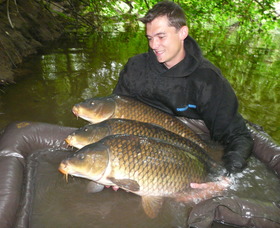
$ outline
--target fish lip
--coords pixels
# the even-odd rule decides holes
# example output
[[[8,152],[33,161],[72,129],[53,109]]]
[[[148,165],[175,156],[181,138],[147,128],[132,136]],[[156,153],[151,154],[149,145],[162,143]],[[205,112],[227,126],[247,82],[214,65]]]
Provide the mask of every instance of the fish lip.
[[[67,164],[66,164],[63,162],[62,162],[59,167],[58,170],[63,174],[67,175],[68,173],[66,169],[67,168]]]
[[[71,144],[71,140],[72,136],[69,135],[69,137],[68,135],[66,139],[65,137],[65,142],[70,145]]]
[[[75,105],[72,109],[73,114],[78,117],[78,109]]]

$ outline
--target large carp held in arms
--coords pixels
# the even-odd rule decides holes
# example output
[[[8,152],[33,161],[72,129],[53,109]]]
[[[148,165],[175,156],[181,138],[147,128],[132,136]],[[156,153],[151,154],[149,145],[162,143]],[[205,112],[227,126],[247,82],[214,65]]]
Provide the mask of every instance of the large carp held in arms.
[[[206,143],[191,129],[187,126],[181,121],[175,117],[171,115],[150,106],[133,98],[123,96],[115,95],[111,95],[111,96],[99,98],[92,98],[88,99],[83,102],[74,105],[72,109],[73,113],[77,116],[86,120],[92,123],[98,123],[111,118],[118,118],[135,120],[143,122],[155,124],[160,126],[183,137],[187,138],[197,144],[204,149],[208,151],[209,149]]]
[[[130,135],[112,135],[104,138],[96,143],[90,144],[77,151],[73,156],[66,159],[61,162],[59,169],[63,174],[85,178],[96,182],[96,183],[108,186],[116,186],[125,190],[141,196],[143,208],[147,215],[152,218],[156,217],[161,207],[164,197],[169,197],[177,199],[184,197],[190,191],[190,183],[200,183],[205,182],[209,168],[206,163],[202,161],[192,154],[187,152],[181,148],[164,142],[160,140]]]

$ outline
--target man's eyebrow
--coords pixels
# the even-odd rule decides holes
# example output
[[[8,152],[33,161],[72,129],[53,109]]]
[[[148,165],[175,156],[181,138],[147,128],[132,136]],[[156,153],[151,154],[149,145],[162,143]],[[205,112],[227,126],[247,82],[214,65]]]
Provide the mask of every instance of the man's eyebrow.
[[[153,36],[157,36],[164,35],[167,33],[163,32],[158,32],[160,33],[157,33]],[[146,37],[153,37],[151,36],[147,34],[146,33]]]

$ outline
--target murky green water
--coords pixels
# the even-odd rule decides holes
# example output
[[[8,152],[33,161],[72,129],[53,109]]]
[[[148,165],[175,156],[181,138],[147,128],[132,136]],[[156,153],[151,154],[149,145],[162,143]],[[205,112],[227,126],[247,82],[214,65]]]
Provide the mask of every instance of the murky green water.
[[[64,40],[47,45],[39,54],[30,57],[16,70],[18,77],[16,83],[0,90],[0,128],[13,121],[37,121],[76,127],[84,126],[86,122],[82,119],[77,120],[70,110],[74,104],[91,97],[109,95],[117,82],[119,72],[129,57],[147,50],[147,43],[142,33],[134,34],[119,33],[121,34],[96,34],[90,37],[70,40]],[[280,143],[280,71],[280,51],[276,41],[279,40],[279,35],[270,43],[255,35],[245,38],[241,36],[229,34],[217,34],[198,30],[193,32],[192,36],[198,40],[207,58],[220,68],[235,90],[240,102],[240,111],[245,118],[264,127],[276,142]],[[231,189],[228,194],[232,194],[241,197],[252,197],[267,201],[279,201],[279,180],[271,171],[264,170],[266,166],[253,159],[242,175],[237,178],[235,188]]]

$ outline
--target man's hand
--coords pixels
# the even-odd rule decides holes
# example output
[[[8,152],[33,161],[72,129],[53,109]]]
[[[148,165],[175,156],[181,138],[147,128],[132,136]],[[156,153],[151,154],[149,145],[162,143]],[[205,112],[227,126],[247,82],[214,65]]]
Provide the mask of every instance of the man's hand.
[[[232,173],[237,173],[242,171],[246,165],[247,164],[245,159],[240,155],[239,151],[228,151],[223,157],[224,165],[228,173],[226,174],[230,175]]]
[[[184,196],[176,200],[181,201],[182,201],[187,203],[192,201],[197,202],[211,198],[218,195],[229,187],[230,183],[230,179],[227,177],[221,177],[221,179],[220,180],[215,182],[197,183],[191,183],[190,186],[193,190],[187,195]]]
[[[213,182],[199,183],[190,183],[190,187],[196,189],[204,190],[205,189],[209,191],[215,192],[219,192],[224,190],[229,186],[230,182],[229,178],[225,177],[221,177],[221,180],[217,182]]]

